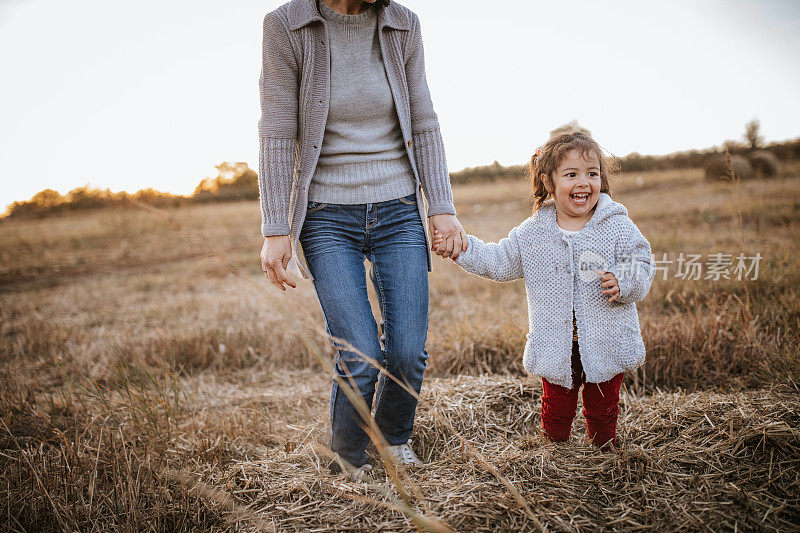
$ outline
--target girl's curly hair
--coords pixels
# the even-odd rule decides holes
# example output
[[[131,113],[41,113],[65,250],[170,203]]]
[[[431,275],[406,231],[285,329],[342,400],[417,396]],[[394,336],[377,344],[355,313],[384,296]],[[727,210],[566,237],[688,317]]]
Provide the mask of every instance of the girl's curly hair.
[[[606,156],[598,143],[589,135],[582,131],[572,131],[554,135],[532,156],[528,169],[532,184],[533,212],[536,212],[551,195],[546,188],[545,180],[552,186],[553,176],[566,154],[575,149],[579,150],[584,157],[595,153],[600,163],[601,186],[600,191],[611,194],[609,178],[619,170],[619,162],[612,156]]]

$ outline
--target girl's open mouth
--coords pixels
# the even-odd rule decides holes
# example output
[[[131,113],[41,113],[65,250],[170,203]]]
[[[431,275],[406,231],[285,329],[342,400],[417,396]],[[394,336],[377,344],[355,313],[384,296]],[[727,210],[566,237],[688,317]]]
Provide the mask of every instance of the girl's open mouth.
[[[574,194],[570,194],[570,198],[572,202],[578,205],[585,205],[588,201],[589,193],[578,193]]]

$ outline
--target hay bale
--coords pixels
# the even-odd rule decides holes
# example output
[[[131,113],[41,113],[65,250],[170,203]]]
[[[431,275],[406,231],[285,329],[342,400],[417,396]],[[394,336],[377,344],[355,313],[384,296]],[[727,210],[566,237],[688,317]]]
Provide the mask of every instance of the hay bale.
[[[728,164],[726,154],[720,154],[709,157],[704,167],[705,171],[705,178],[712,181],[721,180],[729,180],[733,179],[731,172],[740,179],[749,179],[753,177],[753,169],[749,161],[745,158],[741,156],[735,155],[730,155],[730,164]]]
[[[779,162],[776,156],[771,152],[767,150],[755,150],[749,157],[749,161],[753,169],[756,176],[762,178],[773,177],[777,175],[779,166]]]

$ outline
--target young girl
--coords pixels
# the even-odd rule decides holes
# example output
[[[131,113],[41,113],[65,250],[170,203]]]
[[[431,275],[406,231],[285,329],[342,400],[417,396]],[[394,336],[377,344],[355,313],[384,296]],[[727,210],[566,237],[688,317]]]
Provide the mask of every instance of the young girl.
[[[542,416],[544,435],[554,441],[567,441],[577,406],[578,390],[583,383],[584,414],[591,442],[600,447],[615,448],[619,393],[624,371],[644,364],[645,352],[635,302],[642,300],[649,291],[651,251],[649,243],[628,216],[626,208],[611,199],[608,177],[611,164],[595,141],[585,133],[573,132],[553,136],[533,157],[530,164],[534,201],[533,214],[497,243],[485,243],[471,234],[466,248],[455,261],[468,272],[500,282],[525,278],[529,315],[529,330],[522,363],[528,372],[543,377]],[[445,243],[440,234],[434,233],[434,249]]]

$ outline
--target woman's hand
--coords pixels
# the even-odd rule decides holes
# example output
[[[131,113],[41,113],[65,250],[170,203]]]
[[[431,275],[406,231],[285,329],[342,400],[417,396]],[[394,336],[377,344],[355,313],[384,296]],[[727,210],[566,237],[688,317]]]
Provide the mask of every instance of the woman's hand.
[[[454,260],[459,256],[462,251],[466,251],[468,242],[466,233],[463,229],[456,216],[451,214],[438,214],[429,217],[429,229],[431,233],[431,240],[434,241],[436,231],[443,240],[438,244],[434,243],[431,250],[444,258],[450,257]]]
[[[612,302],[619,298],[620,294],[620,291],[617,279],[613,273],[600,270],[594,270],[600,276],[602,292],[604,294],[611,295],[608,301]]]
[[[296,288],[296,284],[290,279],[286,271],[286,267],[292,256],[290,237],[286,235],[265,237],[260,256],[262,269],[271,283],[284,292],[286,289],[284,284],[288,285],[293,288]]]

